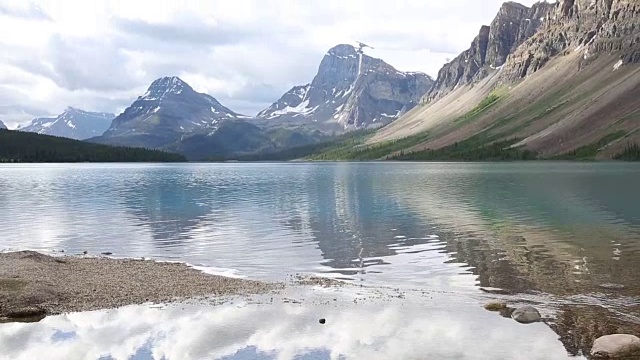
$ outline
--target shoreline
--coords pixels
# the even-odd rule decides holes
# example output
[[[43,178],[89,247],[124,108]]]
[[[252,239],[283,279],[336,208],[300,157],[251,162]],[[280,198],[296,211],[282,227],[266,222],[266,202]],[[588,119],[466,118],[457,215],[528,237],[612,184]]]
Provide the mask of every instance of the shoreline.
[[[160,262],[152,260],[120,259],[105,257],[51,256],[33,251],[0,253],[0,320],[40,319],[48,315],[113,308],[134,304],[173,302],[199,297],[216,297],[265,294],[281,289],[284,285],[277,283],[272,283],[207,274],[184,263],[168,262]]]

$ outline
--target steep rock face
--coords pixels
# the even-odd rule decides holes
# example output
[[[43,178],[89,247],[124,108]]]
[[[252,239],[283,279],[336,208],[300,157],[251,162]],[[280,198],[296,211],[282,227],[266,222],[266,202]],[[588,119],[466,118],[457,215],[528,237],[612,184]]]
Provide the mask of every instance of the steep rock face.
[[[156,148],[170,144],[183,135],[203,131],[214,131],[222,120],[242,119],[246,117],[232,111],[221,104],[212,96],[196,92],[185,82],[176,76],[160,78],[154,81],[145,94],[139,97],[124,112],[114,119],[111,126],[100,140],[101,142],[114,143],[123,145],[140,146]]]
[[[560,0],[555,5],[543,27],[512,54],[502,76],[507,81],[514,81],[532,74],[545,65],[552,57],[568,51],[579,51],[583,53],[585,65],[600,54],[620,52],[620,62],[617,66],[640,62],[640,3],[635,0]]]
[[[479,76],[479,72],[485,64],[486,58],[486,54],[490,30],[489,26],[483,26],[480,31],[479,35],[474,39],[469,49],[465,51],[453,60],[443,66],[439,73],[434,85],[427,98],[429,100],[439,97],[449,92],[459,85],[469,83]]]
[[[428,75],[416,72],[401,72],[381,60],[360,53],[351,45],[339,45],[329,50],[323,59],[316,75],[310,84],[294,87],[268,108],[260,112],[256,117],[268,124],[312,124],[321,128],[340,130],[351,128],[359,128],[386,124],[415,105],[431,86],[433,81]]]
[[[116,115],[109,113],[91,112],[78,109],[69,106],[63,113],[56,117],[51,117],[37,118],[33,119],[29,125],[19,128],[20,131],[31,132],[35,133],[69,138],[79,140],[83,140],[102,135],[109,127]]]
[[[465,51],[449,63],[444,65],[440,71],[433,88],[424,100],[429,101],[442,97],[460,85],[472,83],[484,77],[491,71],[504,65],[509,55],[520,45],[536,33],[543,23],[546,15],[555,8],[553,4],[542,2],[536,3],[530,8],[514,2],[508,2],[503,4],[495,18],[490,25],[481,27],[479,34],[473,41],[469,49]]]

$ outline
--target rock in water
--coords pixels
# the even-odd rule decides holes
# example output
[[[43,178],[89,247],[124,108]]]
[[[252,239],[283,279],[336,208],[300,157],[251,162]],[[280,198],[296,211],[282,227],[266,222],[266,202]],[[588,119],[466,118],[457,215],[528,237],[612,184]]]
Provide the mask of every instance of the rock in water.
[[[321,324],[325,324],[326,323],[326,319],[322,318],[320,319],[319,320],[320,325]]]
[[[505,302],[499,301],[493,301],[486,304],[485,304],[484,308],[489,311],[499,311],[507,308],[507,304]]]
[[[624,290],[625,288],[625,286],[620,284],[608,283],[598,285],[602,288],[610,290]]]
[[[597,358],[613,359],[620,358],[627,358],[636,355],[640,359],[640,340],[637,336],[626,334],[614,334],[603,336],[595,340],[591,351],[591,355]]]
[[[518,322],[526,324],[531,323],[537,322],[541,320],[541,316],[537,309],[531,306],[524,306],[516,309],[513,313],[512,318]]]

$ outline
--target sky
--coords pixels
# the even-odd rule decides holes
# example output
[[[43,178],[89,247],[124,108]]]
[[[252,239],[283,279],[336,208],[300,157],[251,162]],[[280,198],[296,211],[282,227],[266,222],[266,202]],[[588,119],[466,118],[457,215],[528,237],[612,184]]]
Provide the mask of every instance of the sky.
[[[54,1],[0,0],[0,119],[12,128],[35,117],[54,116],[71,106],[86,110],[120,113],[144,92],[154,79],[164,76],[179,76],[197,91],[208,93],[236,112],[252,115],[267,107],[293,86],[310,83],[327,49],[342,43],[355,44],[356,39],[372,46],[366,53],[384,60],[402,71],[423,71],[435,78],[441,66],[467,48],[483,24],[489,24],[502,4],[501,0],[385,0],[111,0],[58,0]],[[527,0],[520,3],[531,5],[534,0]]]

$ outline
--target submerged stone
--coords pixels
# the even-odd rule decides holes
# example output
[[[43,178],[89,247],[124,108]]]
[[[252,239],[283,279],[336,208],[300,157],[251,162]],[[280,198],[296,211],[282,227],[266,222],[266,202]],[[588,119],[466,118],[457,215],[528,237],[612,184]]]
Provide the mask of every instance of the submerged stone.
[[[640,359],[640,340],[637,336],[626,334],[613,334],[609,335],[603,336],[595,340],[591,351],[591,355],[597,358],[612,359],[623,358],[627,358],[630,356],[638,356]]]
[[[505,302],[499,301],[493,301],[484,305],[484,308],[489,311],[499,311],[507,308],[507,304]]]
[[[518,322],[526,324],[531,323],[538,322],[541,320],[541,316],[537,309],[532,306],[524,306],[516,309],[512,314],[512,318]]]
[[[625,289],[625,286],[620,284],[608,283],[598,285],[602,288],[612,290],[621,290]]]
[[[47,311],[39,307],[26,306],[21,308],[8,311],[6,315],[7,318],[14,319],[31,318],[44,317]]]

